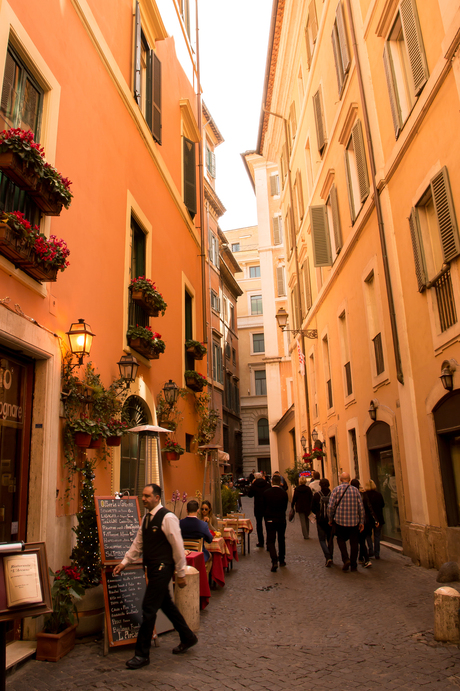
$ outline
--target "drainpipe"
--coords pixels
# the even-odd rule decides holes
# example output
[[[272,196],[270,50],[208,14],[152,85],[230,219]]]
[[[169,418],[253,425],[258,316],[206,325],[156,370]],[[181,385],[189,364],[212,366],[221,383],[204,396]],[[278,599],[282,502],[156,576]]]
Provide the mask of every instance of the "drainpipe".
[[[404,386],[404,381],[396,318],[391,280],[384,229],[383,217],[379,193],[376,182],[376,168],[366,99],[365,94],[361,67],[359,58],[355,31],[350,0],[346,0],[347,10],[349,17],[350,29],[352,37],[353,51],[356,67],[363,114],[365,131],[368,147],[372,178],[373,193],[378,223],[379,235],[384,271],[391,328],[394,354],[398,381]]]
[[[196,0],[196,59],[197,81],[197,118],[198,130],[200,134],[198,163],[199,179],[199,204],[200,226],[201,258],[201,275],[202,297],[202,321],[203,343],[208,343],[207,332],[207,314],[206,291],[206,276],[205,272],[206,268],[205,262],[206,254],[204,219],[204,208],[203,151],[202,110],[200,67],[199,34],[199,23],[198,0]]]
[[[298,256],[296,233],[294,218],[294,211],[293,206],[294,202],[292,190],[291,168],[290,163],[290,156],[288,156],[287,164],[289,193],[290,201],[290,226],[294,233],[294,251],[296,276],[297,310],[296,319],[300,330],[302,323],[300,281],[300,274]],[[310,448],[311,432],[311,427],[309,407],[309,399],[306,358],[304,340],[303,335],[300,342],[302,354],[304,357],[304,382],[306,409],[306,429],[308,436],[308,449]],[[283,120],[286,145],[289,148],[289,139],[288,122],[285,117],[265,109],[265,107],[262,109],[268,114]]]

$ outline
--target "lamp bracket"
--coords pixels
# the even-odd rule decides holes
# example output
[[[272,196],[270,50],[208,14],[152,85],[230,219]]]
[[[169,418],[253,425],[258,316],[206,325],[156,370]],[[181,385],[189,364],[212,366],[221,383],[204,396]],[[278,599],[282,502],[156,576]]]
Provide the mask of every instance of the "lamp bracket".
[[[285,328],[281,330],[284,332],[290,332],[294,334],[294,336],[299,335],[301,335],[307,338],[311,339],[315,339],[318,337],[317,330],[315,329],[309,329],[305,330],[299,329],[287,329]]]

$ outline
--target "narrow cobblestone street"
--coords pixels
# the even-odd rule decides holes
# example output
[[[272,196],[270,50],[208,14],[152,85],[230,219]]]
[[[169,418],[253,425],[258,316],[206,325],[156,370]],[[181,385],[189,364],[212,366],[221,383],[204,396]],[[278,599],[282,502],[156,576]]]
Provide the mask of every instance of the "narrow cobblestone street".
[[[314,527],[312,539],[306,541],[301,537],[300,526],[297,520],[287,528],[287,567],[271,574],[269,556],[265,550],[257,549],[255,535],[251,538],[251,555],[239,559],[222,590],[212,592],[210,604],[202,614],[198,645],[182,656],[172,656],[171,651],[178,641],[176,632],[160,636],[160,648],[151,650],[151,665],[138,671],[126,670],[125,661],[132,655],[132,647],[119,648],[102,657],[102,640],[79,643],[72,652],[58,663],[30,661],[8,677],[8,691],[40,691],[150,689],[165,691],[209,691],[250,689],[254,691],[293,689],[335,690],[360,689],[418,689],[446,691],[460,687],[460,652],[457,646],[436,643],[433,638],[433,593],[436,588],[436,571],[416,567],[408,558],[382,547],[381,559],[366,570],[360,566],[357,573],[343,573],[336,549],[334,568],[326,570]],[[252,500],[243,498],[243,510],[251,516]]]

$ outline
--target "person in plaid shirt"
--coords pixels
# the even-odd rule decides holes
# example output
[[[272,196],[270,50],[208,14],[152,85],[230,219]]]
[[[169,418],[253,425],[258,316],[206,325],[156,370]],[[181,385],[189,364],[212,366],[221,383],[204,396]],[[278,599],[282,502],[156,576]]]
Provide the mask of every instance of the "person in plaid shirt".
[[[363,503],[359,490],[355,487],[350,485],[350,474],[342,473],[339,478],[340,484],[333,491],[329,500],[328,511],[329,525],[335,525],[335,532],[343,563],[342,571],[348,571],[351,566],[351,571],[357,571],[358,543],[358,535],[364,528],[365,515]],[[350,540],[350,555],[349,557],[346,544]]]

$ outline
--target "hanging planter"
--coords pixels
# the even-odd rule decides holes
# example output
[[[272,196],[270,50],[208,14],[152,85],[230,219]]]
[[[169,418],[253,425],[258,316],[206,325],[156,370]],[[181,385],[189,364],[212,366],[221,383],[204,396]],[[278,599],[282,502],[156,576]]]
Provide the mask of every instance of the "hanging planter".
[[[196,392],[202,392],[205,385],[207,385],[207,381],[205,377],[199,373],[194,370],[188,370],[184,373],[186,384],[186,386]]]
[[[51,266],[41,263],[39,258],[36,253],[32,248],[24,249],[22,255],[15,263],[16,265],[33,278],[39,281],[48,282],[55,282],[57,279],[57,275],[59,270],[57,266]]]
[[[160,354],[164,352],[165,348],[165,344],[159,333],[152,331],[151,327],[142,327],[138,326],[134,327],[129,327],[127,334],[128,345],[148,359],[158,359]]]
[[[92,438],[88,448],[91,449],[96,449],[101,448],[103,439],[102,436],[101,437],[93,438]]]
[[[149,316],[157,317],[161,311],[163,317],[167,306],[167,305],[161,293],[157,290],[154,282],[150,279],[141,276],[131,280],[129,287],[132,299],[134,303],[142,307]]]
[[[202,360],[204,356],[207,352],[207,347],[197,341],[190,339],[185,344],[186,352],[192,354],[195,360]]]
[[[7,223],[0,223],[0,253],[16,265],[18,261],[22,259],[21,248],[21,243],[20,238]]]
[[[165,442],[165,446],[163,447],[162,451],[165,455],[166,460],[171,461],[176,461],[180,459],[180,456],[184,454],[185,450],[179,444],[168,437]]]
[[[120,436],[108,436],[106,439],[106,445],[109,447],[117,447],[121,445],[122,437]]]
[[[30,191],[30,194],[34,199],[35,204],[42,210],[45,215],[54,216],[59,216],[62,210],[63,205],[62,196],[55,192],[48,181],[41,179],[36,186],[35,189]]]
[[[92,439],[91,440],[91,435],[90,433],[80,432],[75,432],[74,436],[74,440],[75,444],[81,448],[87,448],[90,446]]]
[[[33,166],[28,164],[18,153],[11,151],[0,153],[0,170],[22,190],[29,191],[34,190],[39,180],[39,176]]]
[[[180,459],[180,454],[176,452],[172,452],[170,451],[165,453],[166,460],[171,461],[176,461]]]
[[[135,304],[139,306],[146,312],[148,316],[153,317],[159,317],[159,309],[150,301],[146,292],[141,290],[134,291],[134,289],[131,293],[132,300]]]

